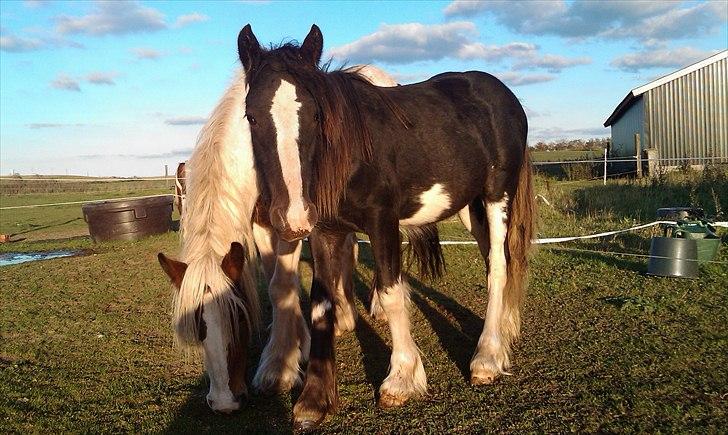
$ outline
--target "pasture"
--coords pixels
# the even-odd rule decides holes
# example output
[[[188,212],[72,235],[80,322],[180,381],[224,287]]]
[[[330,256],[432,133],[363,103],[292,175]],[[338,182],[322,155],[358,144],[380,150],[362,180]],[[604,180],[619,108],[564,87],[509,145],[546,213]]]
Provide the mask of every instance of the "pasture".
[[[728,423],[728,266],[718,263],[703,266],[699,280],[680,280],[645,276],[645,258],[608,255],[605,251],[647,254],[652,229],[609,238],[542,247],[535,249],[523,317],[523,334],[515,349],[512,376],[501,378],[494,385],[474,388],[468,384],[468,365],[483,323],[487,298],[483,263],[475,246],[445,246],[447,274],[435,282],[409,278],[413,288],[411,313],[414,337],[422,352],[429,383],[429,397],[393,410],[379,410],[375,403],[376,390],[388,371],[390,340],[387,325],[370,319],[365,308],[373,267],[371,252],[363,245],[355,277],[359,318],[356,330],[337,341],[340,409],[322,428],[323,433],[360,432],[582,432],[722,432]],[[178,234],[171,233],[135,242],[91,244],[77,206],[0,211],[0,233],[19,233],[28,240],[0,246],[0,252],[76,248],[85,250],[83,256],[9,266],[0,268],[0,426],[11,432],[259,432],[282,433],[291,431],[291,406],[298,392],[275,396],[253,396],[242,412],[233,416],[213,415],[203,401],[207,388],[199,357],[184,358],[173,346],[170,325],[170,286],[155,258],[158,251],[175,254],[179,246]],[[564,183],[540,176],[535,188],[551,205],[540,202],[540,237],[586,234],[651,221],[658,206],[699,205],[710,215],[728,207],[728,174],[724,168],[703,172],[674,173],[656,180]],[[165,186],[93,192],[3,193],[0,206],[170,192]],[[470,239],[459,223],[452,219],[440,225],[442,240]],[[310,257],[305,251],[301,270],[306,291],[311,277]],[[250,363],[251,374],[268,333],[263,327]],[[728,238],[724,232],[719,262],[728,262]],[[270,307],[261,284],[265,323],[270,321]]]

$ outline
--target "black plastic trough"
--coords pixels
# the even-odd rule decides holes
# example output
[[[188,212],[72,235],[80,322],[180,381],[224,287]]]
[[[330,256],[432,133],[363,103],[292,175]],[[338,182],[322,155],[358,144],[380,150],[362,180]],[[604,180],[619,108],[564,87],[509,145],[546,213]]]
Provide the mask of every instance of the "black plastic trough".
[[[172,226],[172,212],[174,196],[169,195],[150,197],[131,200],[110,201],[87,203],[82,206],[84,219],[88,224],[90,234],[94,242],[100,242],[110,240],[137,240],[150,235],[168,232]]]

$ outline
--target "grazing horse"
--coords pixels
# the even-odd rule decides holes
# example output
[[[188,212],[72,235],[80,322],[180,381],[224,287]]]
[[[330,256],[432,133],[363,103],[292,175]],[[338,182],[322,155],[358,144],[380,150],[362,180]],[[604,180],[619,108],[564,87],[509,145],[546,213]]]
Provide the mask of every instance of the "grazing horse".
[[[180,262],[175,262],[160,254],[159,259],[174,285],[172,322],[177,343],[185,347],[203,347],[205,366],[210,380],[206,403],[215,411],[230,412],[239,409],[243,397],[247,395],[245,376],[250,336],[259,326],[260,310],[255,279],[256,268],[254,236],[250,223],[258,196],[258,189],[248,123],[244,120],[246,84],[241,72],[220,100],[200,133],[194,150],[186,165],[186,201],[181,218],[182,249]],[[241,265],[241,258],[248,259]]]
[[[319,66],[324,38],[315,24],[300,46],[290,43],[269,49],[263,49],[247,24],[238,35],[238,50],[249,87],[246,102],[246,117],[251,129],[253,148],[261,183],[270,193],[269,218],[278,235],[289,242],[309,236],[315,266],[311,295],[311,347],[304,388],[293,409],[295,427],[305,429],[316,426],[336,408],[338,400],[334,346],[334,304],[340,265],[338,254],[352,230],[368,233],[375,260],[375,300],[387,318],[393,339],[389,373],[380,388],[379,406],[393,407],[426,393],[427,381],[420,354],[411,334],[408,311],[410,290],[401,273],[400,228],[431,233],[436,223],[467,207],[466,224],[476,240],[487,267],[489,297],[485,324],[470,365],[472,384],[490,383],[510,366],[510,345],[520,332],[520,306],[524,285],[534,216],[530,164],[527,149],[527,118],[516,96],[498,79],[483,72],[443,73],[421,83],[389,88],[375,87],[358,75],[343,71],[327,71]]]
[[[264,350],[253,381],[254,388],[261,391],[286,391],[301,381],[301,364],[308,359],[310,336],[300,307],[298,295],[300,288],[298,273],[301,241],[287,242],[276,235],[264,213],[266,201],[258,190],[248,123],[244,121],[246,86],[242,70],[221,99],[201,132],[191,158],[177,166],[176,191],[181,218],[183,262],[176,262],[160,253],[159,260],[175,287],[173,321],[178,344],[203,347],[206,370],[210,379],[210,391],[207,397],[208,404],[215,411],[230,412],[240,408],[239,399],[247,390],[244,380],[249,334],[257,326],[259,311],[251,270],[255,264],[255,256],[239,274],[233,277],[223,264],[230,243],[239,241],[250,248],[258,247],[273,309],[273,319],[270,338]],[[341,253],[342,266],[336,302],[336,329],[338,334],[353,330],[356,314],[353,304],[353,268],[356,262],[356,238],[351,233]],[[396,86],[396,82],[384,72],[372,66],[356,66],[348,69],[362,75],[375,84],[383,86]],[[225,325],[240,323],[242,328],[229,328]]]

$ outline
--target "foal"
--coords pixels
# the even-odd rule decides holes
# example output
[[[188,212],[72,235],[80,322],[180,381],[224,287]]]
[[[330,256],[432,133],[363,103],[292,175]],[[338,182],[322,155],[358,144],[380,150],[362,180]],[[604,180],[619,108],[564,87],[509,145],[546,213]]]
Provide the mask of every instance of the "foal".
[[[249,86],[245,114],[251,128],[254,155],[262,183],[271,194],[269,218],[281,239],[293,241],[309,235],[315,266],[311,297],[311,350],[304,388],[293,410],[297,428],[313,428],[336,408],[338,399],[335,376],[333,307],[340,268],[340,255],[350,232],[361,231],[369,234],[376,265],[376,300],[387,318],[393,338],[389,374],[380,388],[379,406],[397,406],[426,392],[426,377],[420,354],[411,335],[408,313],[409,289],[401,274],[399,228],[432,233],[434,224],[468,206],[467,222],[487,264],[489,298],[485,324],[470,366],[472,384],[490,383],[510,366],[510,344],[519,336],[521,303],[534,216],[530,164],[526,147],[527,123],[524,111],[514,94],[495,77],[481,72],[445,73],[418,84],[388,88],[376,88],[358,75],[341,71],[327,72],[319,67],[324,40],[315,24],[301,46],[286,44],[268,51],[261,47],[248,24],[238,35],[238,49]]]

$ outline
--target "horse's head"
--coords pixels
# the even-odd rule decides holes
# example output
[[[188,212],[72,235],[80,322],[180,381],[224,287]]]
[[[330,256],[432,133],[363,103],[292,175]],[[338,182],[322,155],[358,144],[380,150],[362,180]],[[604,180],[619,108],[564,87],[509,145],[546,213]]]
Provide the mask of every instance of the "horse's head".
[[[199,283],[185,281],[194,281],[200,274],[194,269],[196,266],[173,260],[159,252],[158,259],[175,288],[175,327],[178,339],[186,345],[199,346],[203,347],[205,367],[210,380],[210,389],[207,395],[207,403],[215,411],[227,413],[239,410],[242,400],[246,398],[248,393],[245,380],[246,364],[251,325],[250,319],[251,309],[255,309],[246,298],[243,290],[245,269],[248,258],[245,250],[239,242],[233,242],[228,253],[222,259],[219,272],[220,276],[216,283],[202,283],[202,295],[200,303],[194,303],[194,297],[180,297],[180,292],[200,287]],[[221,291],[211,291],[211,288],[219,288],[221,279],[225,288]]]
[[[292,241],[306,237],[317,223],[319,210],[315,204],[313,181],[316,177],[315,156],[322,142],[320,123],[322,112],[320,105],[311,92],[311,86],[315,86],[315,80],[301,80],[302,75],[314,77],[322,53],[323,40],[320,30],[315,25],[300,47],[288,43],[274,50],[263,50],[248,24],[240,33],[238,39],[239,55],[245,69],[249,87],[246,102],[246,116],[251,128],[254,155],[262,183],[270,195],[270,221],[283,240]]]

